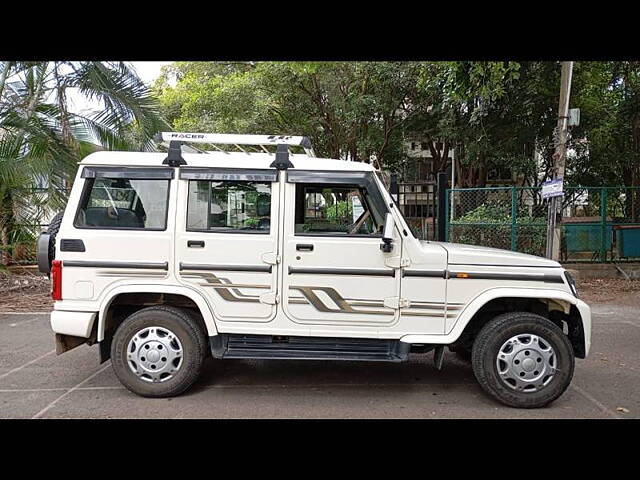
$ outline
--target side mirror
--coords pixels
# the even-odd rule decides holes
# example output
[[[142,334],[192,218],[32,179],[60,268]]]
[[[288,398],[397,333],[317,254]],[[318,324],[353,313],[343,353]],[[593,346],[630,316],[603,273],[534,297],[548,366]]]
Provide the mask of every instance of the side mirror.
[[[391,213],[387,213],[386,215],[382,240],[382,244],[380,245],[380,249],[385,253],[390,253],[393,248],[393,234],[395,227],[395,222],[393,217]]]
[[[399,202],[399,189],[398,178],[397,174],[391,174],[391,176],[390,187],[389,192],[395,203],[398,204]]]

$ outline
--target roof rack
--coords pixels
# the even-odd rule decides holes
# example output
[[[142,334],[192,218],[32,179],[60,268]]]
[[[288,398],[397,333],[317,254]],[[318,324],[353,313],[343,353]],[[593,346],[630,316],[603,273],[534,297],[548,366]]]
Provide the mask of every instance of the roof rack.
[[[259,146],[265,153],[272,154],[265,146],[277,146],[276,157],[273,166],[280,169],[292,166],[288,160],[288,146],[298,146],[303,148],[309,157],[316,157],[309,138],[304,136],[270,135],[226,134],[193,133],[183,132],[162,132],[159,136],[163,142],[169,142],[168,156],[163,163],[173,166],[186,165],[181,153],[181,147],[183,143],[200,143],[216,145],[233,145],[243,152],[249,153],[240,146]]]

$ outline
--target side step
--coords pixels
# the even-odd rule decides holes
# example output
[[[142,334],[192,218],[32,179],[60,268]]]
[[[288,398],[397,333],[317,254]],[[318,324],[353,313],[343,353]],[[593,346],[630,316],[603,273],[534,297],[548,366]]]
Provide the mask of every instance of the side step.
[[[214,358],[237,359],[291,359],[324,360],[372,361],[402,362],[408,358],[410,345],[397,340],[375,339],[308,337],[226,334],[220,334],[210,338],[211,351]]]

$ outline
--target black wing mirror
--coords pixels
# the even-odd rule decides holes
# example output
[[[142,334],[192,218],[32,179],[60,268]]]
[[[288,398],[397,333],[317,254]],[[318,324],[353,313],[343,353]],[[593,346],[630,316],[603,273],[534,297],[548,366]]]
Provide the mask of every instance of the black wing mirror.
[[[386,215],[382,240],[382,244],[380,245],[380,249],[385,253],[390,253],[393,249],[393,234],[395,227],[395,222],[393,217],[391,213],[387,213]]]

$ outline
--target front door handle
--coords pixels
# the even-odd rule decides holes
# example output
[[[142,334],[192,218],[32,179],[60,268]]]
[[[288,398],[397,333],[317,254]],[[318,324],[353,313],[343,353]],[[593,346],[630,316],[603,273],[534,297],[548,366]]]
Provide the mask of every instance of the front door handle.
[[[204,248],[205,244],[205,242],[204,241],[196,240],[189,240],[187,241],[187,245],[189,248],[193,248],[197,247],[200,248]]]
[[[297,244],[296,246],[296,250],[299,251],[313,251],[314,248],[313,244]]]

